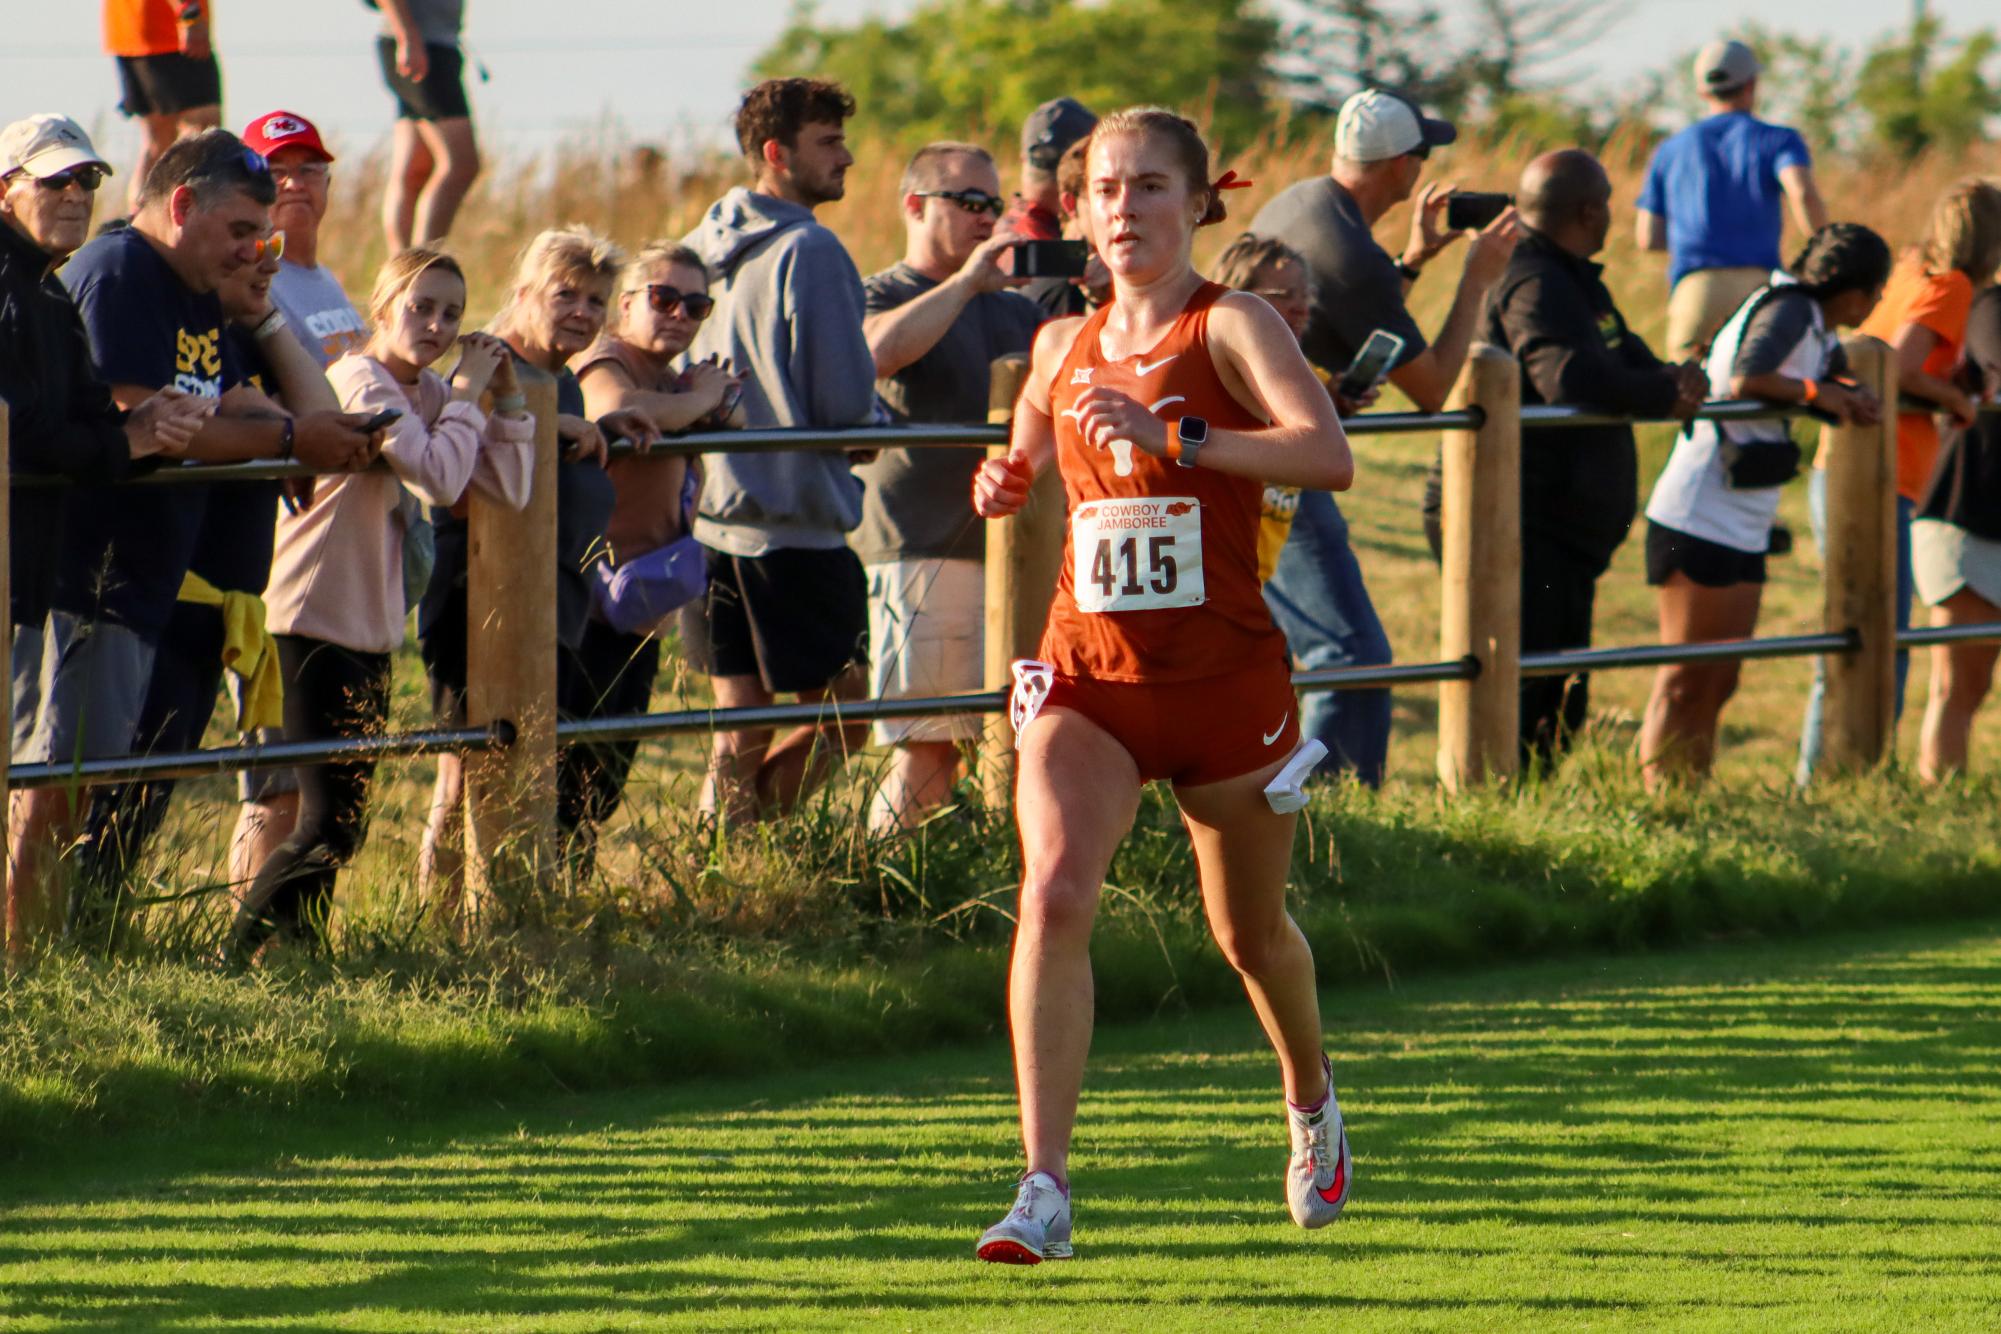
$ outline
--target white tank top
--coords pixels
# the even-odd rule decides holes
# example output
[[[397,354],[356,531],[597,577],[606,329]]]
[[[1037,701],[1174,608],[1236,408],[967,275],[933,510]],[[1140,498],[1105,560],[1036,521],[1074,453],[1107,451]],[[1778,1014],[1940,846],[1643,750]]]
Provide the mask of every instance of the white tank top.
[[[1723,424],[1702,419],[1679,437],[1649,499],[1645,514],[1654,523],[1754,555],[1767,550],[1771,526],[1778,509],[1781,488],[1737,489],[1729,485],[1719,446],[1724,437],[1738,442],[1784,439],[1790,425],[1785,419]],[[1733,367],[1754,313],[1772,289],[1796,284],[1791,276],[1775,270],[1768,284],[1745,301],[1717,334],[1705,364],[1711,398],[1728,398]],[[1825,374],[1839,340],[1826,328],[1818,302],[1813,302],[1809,329],[1777,371],[1794,379],[1819,379]]]

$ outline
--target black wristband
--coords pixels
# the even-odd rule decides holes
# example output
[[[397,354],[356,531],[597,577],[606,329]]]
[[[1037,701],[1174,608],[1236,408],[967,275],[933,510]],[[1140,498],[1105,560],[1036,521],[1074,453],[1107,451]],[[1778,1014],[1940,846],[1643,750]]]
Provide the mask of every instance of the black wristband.
[[[281,438],[277,457],[282,460],[289,460],[294,456],[295,434],[295,423],[293,418],[288,416],[281,419]]]
[[[1421,269],[1411,265],[1400,257],[1395,262],[1395,268],[1405,280],[1414,283],[1421,276]]]

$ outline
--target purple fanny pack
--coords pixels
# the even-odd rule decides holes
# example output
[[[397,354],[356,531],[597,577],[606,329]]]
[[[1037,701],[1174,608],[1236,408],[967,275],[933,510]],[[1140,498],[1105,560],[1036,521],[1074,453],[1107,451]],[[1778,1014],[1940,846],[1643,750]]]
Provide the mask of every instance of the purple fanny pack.
[[[593,603],[599,619],[623,634],[649,634],[669,615],[704,592],[708,584],[704,550],[692,536],[684,536],[616,566],[602,560],[594,566]],[[684,491],[684,516],[692,510],[697,483],[691,474]]]

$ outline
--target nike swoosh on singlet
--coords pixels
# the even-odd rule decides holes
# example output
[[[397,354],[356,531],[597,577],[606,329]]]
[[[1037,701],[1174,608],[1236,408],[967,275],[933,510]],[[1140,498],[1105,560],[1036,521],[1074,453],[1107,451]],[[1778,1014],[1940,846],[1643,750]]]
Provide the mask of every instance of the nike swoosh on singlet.
[[[1185,396],[1173,395],[1160,399],[1149,406],[1148,411],[1157,415],[1162,407],[1172,403],[1186,401]]]
[[[1274,744],[1284,732],[1290,713],[1284,716],[1276,729],[1268,735],[1262,737],[1263,744],[1267,746]]]
[[[1081,418],[1084,412],[1082,408],[1072,407],[1074,408],[1061,410],[1059,416],[1068,417],[1076,421],[1081,422]]]
[[[1135,371],[1138,376],[1144,377],[1177,358],[1180,354],[1171,354],[1149,365],[1144,360],[1136,361]]]

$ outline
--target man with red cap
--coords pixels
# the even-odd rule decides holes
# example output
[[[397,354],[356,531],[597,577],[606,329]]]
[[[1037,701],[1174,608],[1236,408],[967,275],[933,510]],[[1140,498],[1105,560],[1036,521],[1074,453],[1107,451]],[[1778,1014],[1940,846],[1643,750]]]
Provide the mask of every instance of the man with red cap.
[[[285,236],[280,268],[271,283],[271,299],[301,343],[326,367],[366,342],[367,326],[334,273],[319,262],[320,227],[329,205],[332,156],[313,122],[288,110],[274,110],[251,120],[243,133],[244,142],[267,158],[278,192],[271,211],[272,226]],[[246,884],[265,859],[289,836],[297,817],[298,791],[295,770],[281,768],[246,771],[240,779],[241,810],[231,849],[231,881]],[[408,518],[422,524],[421,508],[411,503]],[[259,739],[281,740],[275,729]]]
[[[267,158],[279,193],[270,213],[273,227],[285,235],[281,266],[272,283],[272,298],[301,340],[325,367],[366,341],[366,325],[334,274],[319,263],[319,229],[328,208],[331,167],[334,160],[313,123],[292,111],[275,110],[252,120],[243,133],[244,142]]]

